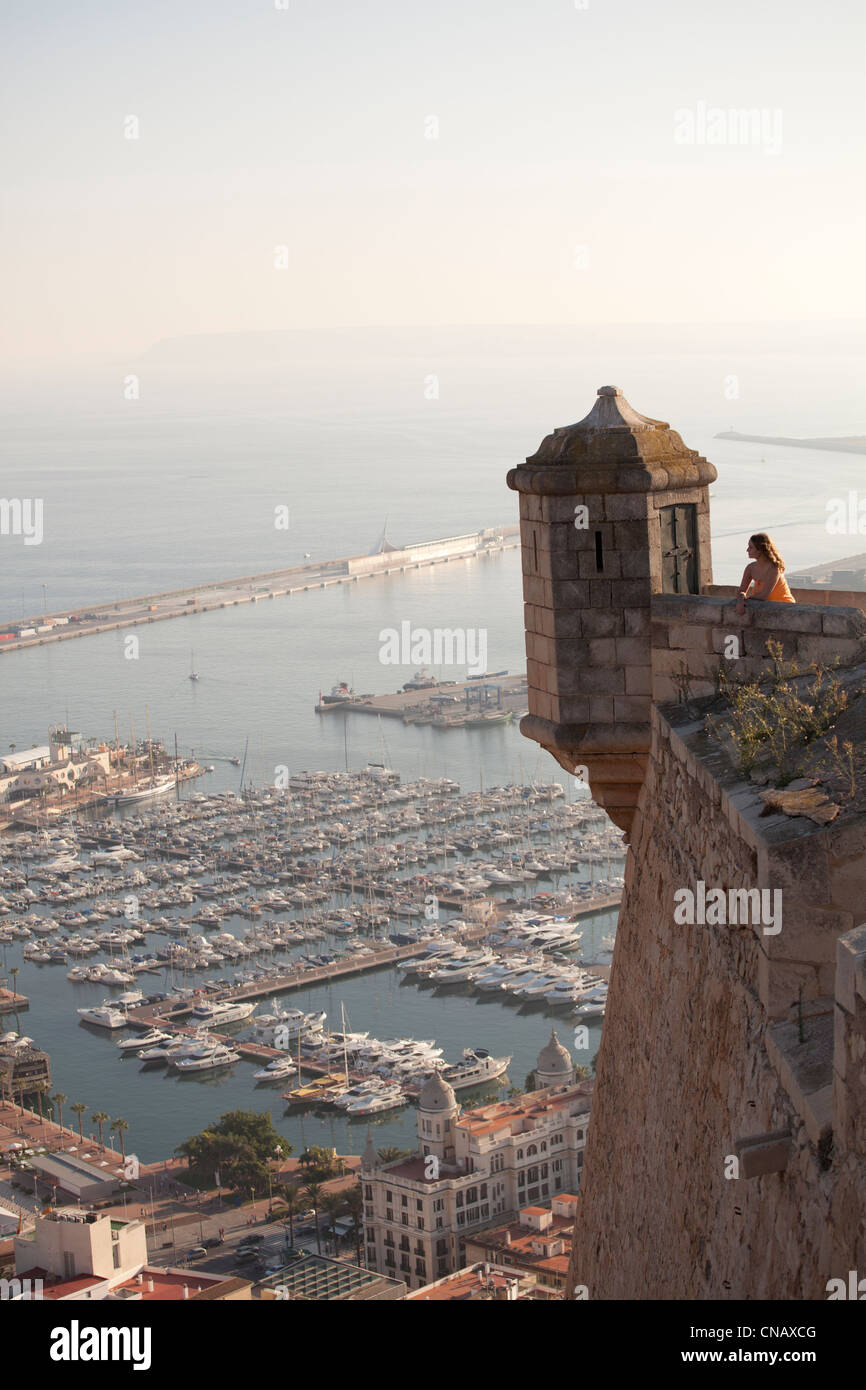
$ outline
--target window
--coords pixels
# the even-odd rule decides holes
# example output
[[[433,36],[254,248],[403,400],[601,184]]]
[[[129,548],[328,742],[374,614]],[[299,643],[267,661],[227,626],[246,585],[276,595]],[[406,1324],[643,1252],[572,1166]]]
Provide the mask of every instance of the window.
[[[423,1255],[425,1250],[424,1242],[419,1238],[416,1242],[416,1254]]]
[[[410,1261],[408,1255],[401,1256],[400,1269],[404,1272],[410,1272]]]
[[[406,1195],[402,1193],[401,1198],[401,1207],[408,1207],[408,1199]]]
[[[365,1184],[365,1200],[371,1201],[373,1196],[372,1187],[370,1184]]]
[[[408,1214],[402,1212],[401,1217],[401,1222],[403,1226],[408,1226],[409,1222]]]
[[[401,1251],[409,1251],[410,1245],[408,1236],[403,1235],[400,1239],[400,1247]]]
[[[441,1238],[437,1240],[436,1247],[437,1256],[445,1256],[447,1253],[448,1244],[446,1238]]]
[[[386,1220],[393,1222],[394,1219],[393,1210],[391,1207],[386,1207]]]
[[[112,1248],[113,1265],[115,1269],[120,1269],[120,1252],[119,1245],[115,1243]]]
[[[423,1203],[421,1199],[416,1199],[416,1211],[423,1211]]]

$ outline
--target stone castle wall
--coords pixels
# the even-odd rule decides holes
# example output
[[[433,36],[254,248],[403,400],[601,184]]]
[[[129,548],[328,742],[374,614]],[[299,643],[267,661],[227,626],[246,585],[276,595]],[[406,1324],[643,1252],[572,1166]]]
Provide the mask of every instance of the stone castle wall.
[[[757,816],[755,788],[744,790],[702,751],[700,733],[687,714],[670,708],[653,712],[652,746],[629,854],[575,1235],[572,1279],[600,1299],[825,1299],[827,1281],[866,1267],[866,928],[855,929],[866,912],[866,826],[826,827]],[[773,936],[754,926],[676,925],[673,891],[698,881],[729,888],[784,885],[783,931]],[[742,1141],[769,1136],[751,1163],[772,1167],[780,1147],[787,1154],[780,1169],[755,1176],[724,1176]],[[804,1003],[792,1010],[802,984]]]
[[[723,665],[731,676],[766,676],[769,665],[767,643],[770,638],[781,645],[783,660],[796,662],[801,669],[813,663],[849,665],[866,657],[866,614],[848,607],[806,603],[787,604],[749,600],[743,617],[736,613],[736,590],[730,590],[731,598],[720,592],[709,595],[677,595],[657,592],[651,597],[653,699],[661,703],[679,698],[684,675],[688,680],[688,693],[695,698],[715,693],[719,669]],[[725,658],[731,648],[731,639],[737,640],[739,656]]]

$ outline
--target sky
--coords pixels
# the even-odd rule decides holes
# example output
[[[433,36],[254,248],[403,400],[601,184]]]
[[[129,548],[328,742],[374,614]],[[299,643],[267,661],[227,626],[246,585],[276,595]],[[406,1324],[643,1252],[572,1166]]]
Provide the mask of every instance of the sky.
[[[149,0],[146,6],[119,0],[5,0],[2,23],[2,240],[5,277],[0,361],[21,364],[120,356],[174,335],[375,324],[539,324],[850,320],[864,314],[863,11],[850,0],[805,3],[587,0]]]

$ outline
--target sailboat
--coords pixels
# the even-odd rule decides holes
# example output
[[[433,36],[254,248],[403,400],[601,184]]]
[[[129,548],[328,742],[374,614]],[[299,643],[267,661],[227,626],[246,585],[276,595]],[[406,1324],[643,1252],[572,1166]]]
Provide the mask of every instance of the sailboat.
[[[191,647],[190,660],[190,672],[188,678],[191,681],[196,682],[199,680],[199,676],[195,669],[194,656],[193,650]]]

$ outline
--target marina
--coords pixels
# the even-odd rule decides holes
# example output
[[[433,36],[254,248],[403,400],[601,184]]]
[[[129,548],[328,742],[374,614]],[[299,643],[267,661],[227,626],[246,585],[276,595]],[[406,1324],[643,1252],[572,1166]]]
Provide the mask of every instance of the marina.
[[[106,1047],[138,1083],[124,1087],[124,1108],[134,1118],[137,1092],[176,1078],[192,1083],[259,1089],[289,1130],[363,1118],[399,1128],[429,1070],[444,1070],[463,1090],[502,1093],[514,1048],[501,1046],[502,1022],[491,1034],[466,1020],[456,1033],[439,1031],[451,1007],[490,1005],[567,1018],[610,960],[607,937],[586,950],[585,926],[611,920],[619,900],[622,841],[592,802],[567,799],[560,785],[510,785],[465,793],[451,778],[403,780],[383,767],[357,773],[297,773],[283,791],[265,787],[208,796],[187,789],[183,799],[135,807],[124,818],[69,815],[60,826],[6,834],[0,888],[0,937],[6,977],[18,951],[25,969],[65,987],[39,988],[40,998],[94,1037],[82,1050],[85,1071]],[[375,1027],[383,990],[414,998],[402,1035]],[[429,1044],[412,1042],[425,996],[431,1000]],[[483,979],[497,966],[503,973],[496,997]],[[512,989],[534,981],[537,998]],[[42,1011],[30,1027],[43,1040]],[[351,1034],[344,1009],[365,1033]],[[56,1019],[47,1032],[68,1036]],[[336,1103],[352,1090],[350,1105]]]

